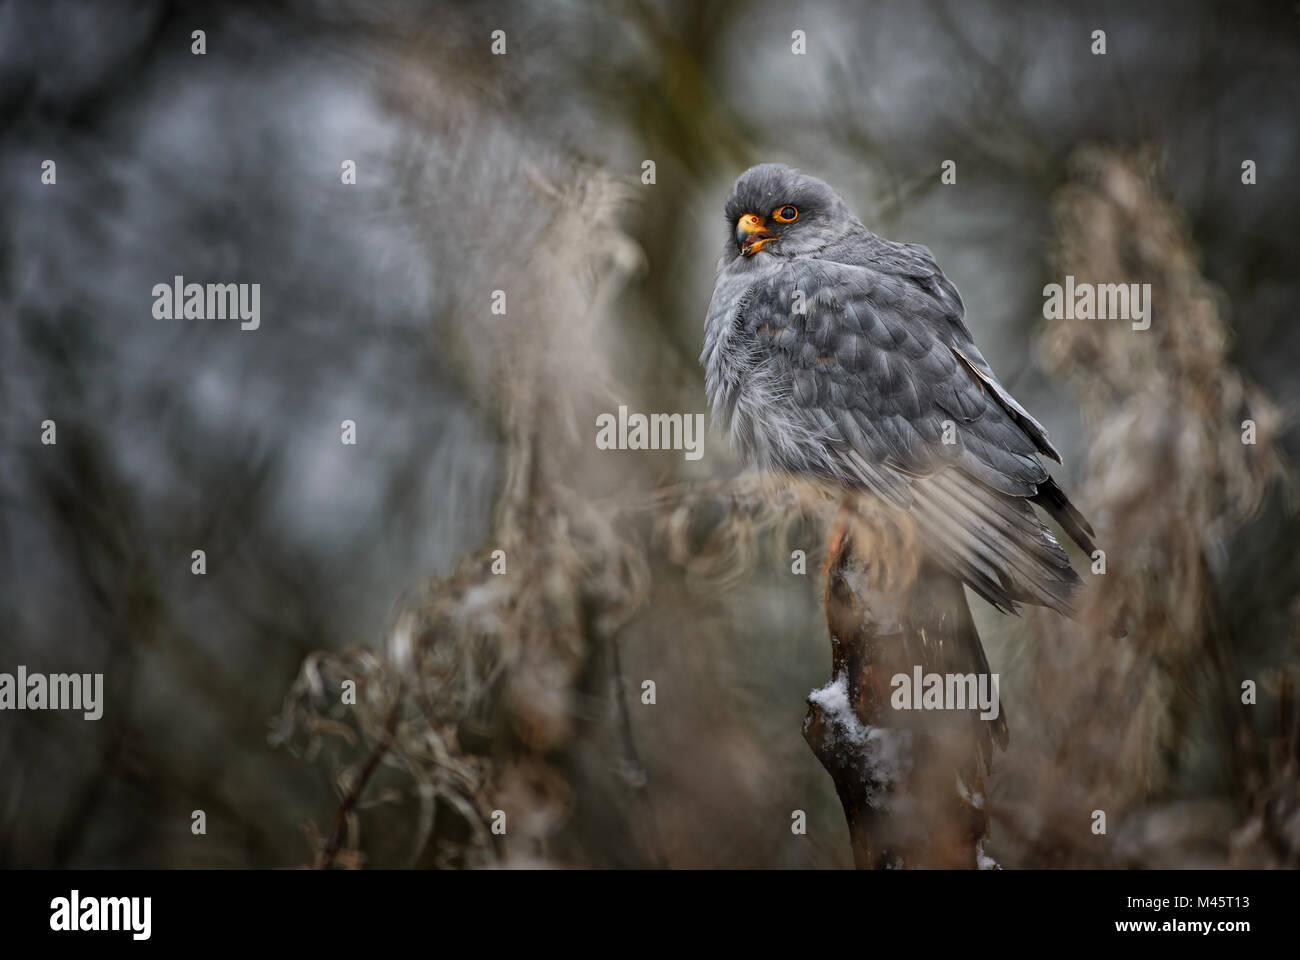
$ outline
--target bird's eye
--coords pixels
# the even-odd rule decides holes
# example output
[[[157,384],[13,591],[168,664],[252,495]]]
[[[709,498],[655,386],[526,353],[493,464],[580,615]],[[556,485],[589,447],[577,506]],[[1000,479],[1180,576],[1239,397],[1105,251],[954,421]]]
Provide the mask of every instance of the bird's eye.
[[[791,205],[785,205],[773,211],[772,217],[780,222],[786,223],[794,221],[798,215],[797,209]]]

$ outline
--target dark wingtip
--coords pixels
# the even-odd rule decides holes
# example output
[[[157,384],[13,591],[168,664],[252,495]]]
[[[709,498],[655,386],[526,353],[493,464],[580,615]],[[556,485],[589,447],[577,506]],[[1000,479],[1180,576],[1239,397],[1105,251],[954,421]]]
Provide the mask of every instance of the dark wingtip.
[[[1068,498],[1056,481],[1050,477],[1039,485],[1036,494],[1030,499],[1052,516],[1078,545],[1090,556],[1096,551],[1095,532],[1089,522]]]

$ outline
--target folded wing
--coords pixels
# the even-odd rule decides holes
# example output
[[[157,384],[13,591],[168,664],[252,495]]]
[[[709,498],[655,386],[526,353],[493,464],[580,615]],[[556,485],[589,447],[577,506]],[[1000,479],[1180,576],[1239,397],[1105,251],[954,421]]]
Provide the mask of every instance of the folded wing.
[[[805,428],[810,442],[776,451],[786,469],[824,473],[869,490],[912,513],[934,557],[997,607],[1012,612],[1020,601],[1071,612],[1071,596],[1079,582],[1065,551],[1030,506],[1039,503],[1090,554],[1092,530],[1045,470],[1039,456],[1061,460],[1041,425],[1004,389],[976,347],[964,323],[962,301],[925,248],[881,240],[856,263],[798,258],[750,290],[736,319],[753,350],[758,373],[787,393],[785,414]]]

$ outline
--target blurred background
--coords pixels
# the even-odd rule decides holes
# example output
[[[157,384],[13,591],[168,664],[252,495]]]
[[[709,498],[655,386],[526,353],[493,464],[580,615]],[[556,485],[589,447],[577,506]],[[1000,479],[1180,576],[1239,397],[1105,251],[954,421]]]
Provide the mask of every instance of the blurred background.
[[[971,599],[1012,726],[1010,749],[994,761],[989,852],[1005,866],[1296,866],[1300,852],[1295,685],[1300,568],[1288,462],[1298,451],[1300,258],[1300,17],[1294,4],[656,2],[442,3],[437,2],[0,3],[0,671],[103,672],[104,718],[54,712],[0,713],[0,866],[514,866],[845,867],[852,863],[836,792],[800,736],[806,694],[830,679],[817,573],[824,527],[808,505],[757,492],[716,432],[697,463],[676,452],[597,451],[594,416],[610,410],[703,413],[702,322],[725,239],[722,203],[732,179],[754,162],[784,160],[830,182],[877,233],[930,246],[966,301],[968,325],[1003,382],[1048,428],[1067,463],[1057,474],[1095,524],[1113,564],[1097,607],[1076,626],[1047,613],[1007,619]],[[1156,287],[1153,329],[1043,320],[1043,286],[1068,274]],[[152,287],[174,278],[261,284],[261,323],[154,319]],[[1097,609],[1128,611],[1128,639],[1106,638]],[[1096,807],[1110,812],[1104,841],[1088,830]],[[791,574],[791,550],[807,552],[809,575]],[[807,836],[791,833],[791,811],[806,811]],[[1240,443],[1246,418],[1259,424],[1258,444]],[[192,550],[206,551],[207,575],[191,574]],[[1258,684],[1258,704],[1242,708],[1244,680]],[[40,443],[45,419],[57,422],[57,445]],[[347,679],[358,683],[358,704],[339,702]],[[357,444],[339,442],[345,419],[357,423]]]

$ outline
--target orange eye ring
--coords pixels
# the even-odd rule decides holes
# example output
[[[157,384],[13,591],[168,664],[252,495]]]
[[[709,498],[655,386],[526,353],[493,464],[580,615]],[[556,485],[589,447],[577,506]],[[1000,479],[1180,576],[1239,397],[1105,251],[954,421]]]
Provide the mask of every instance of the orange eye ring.
[[[771,215],[774,220],[783,223],[793,222],[798,216],[798,210],[792,205],[786,204],[774,209]]]

